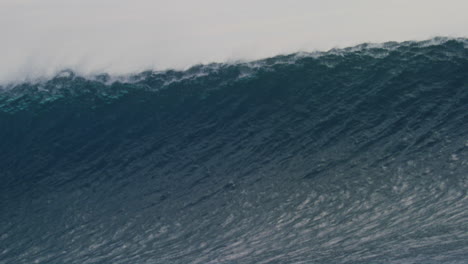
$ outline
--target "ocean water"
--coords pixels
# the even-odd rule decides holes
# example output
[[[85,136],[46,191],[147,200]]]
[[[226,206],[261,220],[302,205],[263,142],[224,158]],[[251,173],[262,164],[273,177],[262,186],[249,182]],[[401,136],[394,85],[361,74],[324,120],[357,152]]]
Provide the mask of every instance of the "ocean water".
[[[468,263],[468,39],[437,38],[421,42],[367,44],[325,52],[292,54],[251,62],[199,65],[184,71],[149,71],[127,76],[97,75],[82,77],[67,69],[51,79],[4,85],[0,90],[0,264],[63,263],[71,264],[144,263],[425,263]]]

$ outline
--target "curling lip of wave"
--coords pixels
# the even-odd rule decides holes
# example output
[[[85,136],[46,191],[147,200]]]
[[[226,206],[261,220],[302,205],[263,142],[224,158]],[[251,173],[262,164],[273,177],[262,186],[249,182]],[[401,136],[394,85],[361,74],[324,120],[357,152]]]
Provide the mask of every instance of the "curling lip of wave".
[[[395,41],[380,43],[365,43],[350,47],[342,48],[333,48],[328,51],[300,52],[288,55],[281,55],[268,59],[263,59],[252,61],[235,61],[220,63],[214,63],[189,67],[185,71],[190,72],[190,68],[198,67],[202,66],[202,71],[195,74],[191,73],[183,76],[179,80],[203,76],[220,68],[231,65],[242,65],[254,70],[260,67],[272,66],[271,62],[274,58],[273,64],[278,64],[293,63],[298,59],[306,57],[311,57],[316,58],[328,55],[344,55],[351,52],[361,52],[365,55],[379,58],[387,56],[391,52],[401,47],[409,46],[422,47],[426,47],[436,45],[440,45],[448,41],[456,41],[468,48],[468,38],[452,37],[436,37],[422,41],[415,41],[395,42]],[[103,73],[90,73],[84,74],[72,67],[67,69],[63,69],[49,75],[43,76],[30,75],[26,73],[15,81],[0,81],[0,89],[8,89],[22,83],[27,83],[31,84],[44,83],[51,79],[70,76],[79,76],[91,80],[98,80],[105,76],[105,83],[109,85],[115,82],[130,83],[138,82],[143,75],[137,73],[118,75]],[[168,71],[180,71],[175,69],[159,70],[153,70],[147,69],[144,73],[163,74]],[[177,80],[170,80],[169,83],[173,81],[179,81]]]

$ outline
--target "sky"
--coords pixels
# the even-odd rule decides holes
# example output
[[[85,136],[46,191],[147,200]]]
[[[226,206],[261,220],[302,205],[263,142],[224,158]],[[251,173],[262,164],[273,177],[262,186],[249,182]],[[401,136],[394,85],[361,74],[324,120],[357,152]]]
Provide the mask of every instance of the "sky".
[[[113,74],[127,74],[149,69],[160,70],[170,68],[183,69],[195,64],[258,59],[291,52],[325,50],[370,42],[422,40],[437,36],[468,37],[468,0],[281,0],[71,0],[0,0],[0,83],[16,82],[42,77],[52,76],[62,69],[71,69],[83,75],[106,72]]]

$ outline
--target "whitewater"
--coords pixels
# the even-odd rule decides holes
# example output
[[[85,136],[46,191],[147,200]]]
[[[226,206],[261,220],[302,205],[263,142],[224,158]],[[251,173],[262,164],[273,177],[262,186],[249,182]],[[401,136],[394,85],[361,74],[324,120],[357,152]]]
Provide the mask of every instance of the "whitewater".
[[[197,65],[185,70],[148,71],[122,76],[104,74],[84,75],[65,68],[54,76],[1,84],[0,94],[0,264],[61,263],[139,263],[144,264],[201,263],[468,263],[468,40],[463,38],[436,38],[432,40],[367,44],[325,52],[297,53],[254,61]]]

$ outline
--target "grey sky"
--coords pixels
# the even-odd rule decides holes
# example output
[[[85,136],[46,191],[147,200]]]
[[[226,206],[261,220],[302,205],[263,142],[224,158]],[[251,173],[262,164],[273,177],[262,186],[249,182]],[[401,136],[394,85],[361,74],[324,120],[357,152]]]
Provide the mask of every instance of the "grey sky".
[[[264,0],[186,0],[43,0],[0,0],[0,82],[4,82],[53,74],[62,68],[71,68],[84,74],[96,72],[106,72],[121,74],[147,69],[182,68],[198,63],[243,59],[255,59],[288,52],[321,50],[367,42],[376,42],[426,39],[435,36],[447,36],[464,37],[468,36],[468,0],[290,0],[286,1]]]

